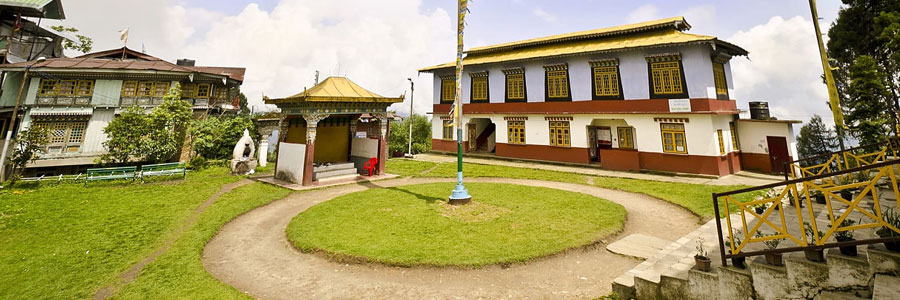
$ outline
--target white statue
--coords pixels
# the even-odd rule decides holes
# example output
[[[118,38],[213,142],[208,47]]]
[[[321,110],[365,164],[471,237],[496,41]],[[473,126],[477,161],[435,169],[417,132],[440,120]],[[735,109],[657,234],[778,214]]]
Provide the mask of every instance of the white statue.
[[[253,141],[249,134],[249,132],[246,128],[242,137],[236,144],[233,151],[233,157],[231,164],[232,173],[237,174],[253,174],[258,163],[254,157],[255,151],[255,146]]]

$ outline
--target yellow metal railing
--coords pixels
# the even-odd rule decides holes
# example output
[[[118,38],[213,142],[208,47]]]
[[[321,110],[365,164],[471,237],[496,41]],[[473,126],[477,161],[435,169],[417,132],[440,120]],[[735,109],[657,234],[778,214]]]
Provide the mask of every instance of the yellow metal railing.
[[[840,232],[884,227],[900,235],[900,227],[885,220],[885,206],[900,207],[900,190],[898,186],[900,160],[884,161],[887,152],[883,151],[879,154],[863,156],[865,163],[858,167],[828,173],[833,164],[834,156],[827,163],[797,169],[807,175],[794,180],[719,194],[713,194],[723,265],[728,258],[836,247],[840,246],[878,243],[890,240],[900,241],[900,237],[835,242],[835,235]],[[770,195],[742,203],[736,195],[770,190]],[[796,245],[778,249],[773,246],[765,247],[759,245],[774,240],[789,241]],[[824,205],[813,205],[813,194],[822,193],[825,199]],[[886,200],[883,194],[893,194],[893,200]],[[849,198],[847,191],[858,191]],[[815,218],[827,214],[826,220]],[[871,208],[862,204],[871,202]],[[851,176],[855,174],[865,174],[865,176]],[[736,220],[732,220],[732,214],[736,214]],[[725,211],[720,216],[720,207]]]

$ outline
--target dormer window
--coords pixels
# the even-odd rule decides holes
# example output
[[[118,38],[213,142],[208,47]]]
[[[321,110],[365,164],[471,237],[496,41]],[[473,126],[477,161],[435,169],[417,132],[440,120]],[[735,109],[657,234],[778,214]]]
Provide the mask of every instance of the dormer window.
[[[688,94],[685,85],[685,79],[681,59],[681,55],[676,53],[664,54],[653,55],[646,57],[648,63],[650,87],[650,96],[654,99],[663,99],[688,98]]]

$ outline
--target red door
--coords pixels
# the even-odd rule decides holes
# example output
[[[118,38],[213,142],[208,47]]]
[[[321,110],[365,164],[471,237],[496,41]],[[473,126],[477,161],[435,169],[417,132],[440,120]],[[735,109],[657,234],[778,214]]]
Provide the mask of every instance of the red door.
[[[787,142],[785,137],[779,137],[767,136],[767,141],[772,170],[772,173],[783,173],[785,164],[791,161],[788,149]]]

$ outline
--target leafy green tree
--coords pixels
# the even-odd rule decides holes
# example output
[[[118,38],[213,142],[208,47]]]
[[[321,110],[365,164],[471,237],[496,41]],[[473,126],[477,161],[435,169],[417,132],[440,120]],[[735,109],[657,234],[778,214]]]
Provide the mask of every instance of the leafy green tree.
[[[248,115],[251,113],[246,95],[242,92],[241,91],[238,95],[239,99],[239,109],[238,114],[244,115]]]
[[[183,143],[186,127],[192,115],[192,109],[190,104],[180,99],[181,92],[180,85],[176,84],[163,99],[163,103],[153,109],[149,114],[142,108],[136,106],[127,109],[118,117],[112,120],[104,130],[109,138],[103,143],[107,152],[100,157],[100,161],[105,164],[123,164],[134,161],[155,163],[164,162],[174,158],[179,152]]]
[[[408,118],[400,122],[392,122],[389,140],[389,149],[391,153],[396,152],[400,152],[404,153],[408,152],[409,130],[410,121],[413,125],[413,137],[412,154],[416,154],[430,151],[432,138],[431,133],[431,123],[426,116],[413,114],[411,118]]]
[[[32,126],[29,129],[21,131],[12,141],[14,148],[9,158],[12,169],[10,178],[11,182],[15,182],[20,176],[25,167],[28,163],[33,162],[42,154],[46,152],[46,146],[49,142],[49,129]]]
[[[892,123],[892,116],[889,102],[890,94],[885,84],[885,75],[871,56],[864,55],[859,57],[850,69],[850,76],[852,80],[848,88],[846,106],[848,113],[845,117],[846,125],[850,127],[852,133],[863,145],[876,143],[886,140]]]
[[[84,35],[76,34],[76,36],[79,40],[80,45],[72,41],[68,40],[64,40],[63,46],[65,49],[69,49],[79,51],[83,53],[89,53],[92,49],[93,43],[92,39]],[[76,28],[70,27],[60,26],[51,26],[51,28],[59,32],[69,32],[76,33],[80,31]]]
[[[194,154],[207,159],[224,159],[229,158],[235,145],[242,136],[245,129],[249,131],[255,142],[258,140],[255,133],[257,132],[255,124],[248,116],[239,115],[232,116],[208,117],[204,119],[196,120],[192,123],[190,130],[191,143]]]
[[[814,115],[807,124],[803,125],[797,138],[797,148],[800,158],[809,158],[830,153],[838,149],[838,141],[834,131],[825,125],[819,115]],[[809,165],[824,163],[826,161],[820,160],[808,162]]]

